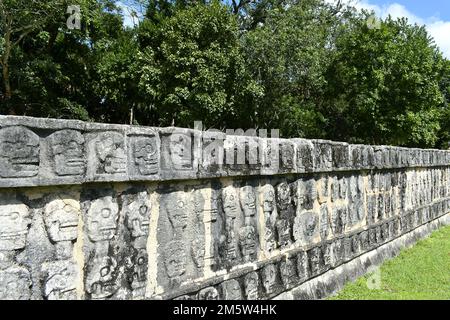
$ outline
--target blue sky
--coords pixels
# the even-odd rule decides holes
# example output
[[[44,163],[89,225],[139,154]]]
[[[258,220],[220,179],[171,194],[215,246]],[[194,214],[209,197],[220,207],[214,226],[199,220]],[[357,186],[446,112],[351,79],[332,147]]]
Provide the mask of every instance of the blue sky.
[[[405,7],[409,11],[415,15],[423,18],[430,17],[435,17],[444,20],[450,21],[450,0],[398,0],[394,1],[378,0],[369,1],[371,3],[380,6],[396,3],[401,5]]]

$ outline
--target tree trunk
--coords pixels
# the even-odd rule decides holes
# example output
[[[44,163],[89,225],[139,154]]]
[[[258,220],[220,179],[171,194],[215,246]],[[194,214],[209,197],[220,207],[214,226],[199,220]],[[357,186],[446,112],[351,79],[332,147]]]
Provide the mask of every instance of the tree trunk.
[[[5,63],[1,65],[3,65],[2,71],[4,90],[4,99],[6,100],[10,100],[12,96],[10,81],[9,74],[9,68],[8,63]]]
[[[11,29],[7,30],[4,37],[5,43],[5,49],[2,57],[1,58],[2,72],[4,92],[4,102],[8,104],[9,104],[10,101],[12,96],[12,92],[10,80],[9,64],[9,60],[11,51]],[[10,109],[10,114],[15,114],[14,108],[12,106]]]

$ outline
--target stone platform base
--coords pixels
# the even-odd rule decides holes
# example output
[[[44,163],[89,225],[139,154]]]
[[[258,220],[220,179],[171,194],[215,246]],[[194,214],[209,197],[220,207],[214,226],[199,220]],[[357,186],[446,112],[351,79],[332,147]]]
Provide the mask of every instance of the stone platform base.
[[[301,285],[289,291],[283,293],[274,298],[274,300],[313,300],[324,299],[334,295],[344,288],[347,283],[354,281],[367,273],[372,271],[386,261],[393,258],[399,254],[401,250],[411,247],[419,241],[430,236],[432,232],[444,226],[450,225],[450,212],[440,218],[423,225],[402,236],[391,241],[344,264],[304,283]]]

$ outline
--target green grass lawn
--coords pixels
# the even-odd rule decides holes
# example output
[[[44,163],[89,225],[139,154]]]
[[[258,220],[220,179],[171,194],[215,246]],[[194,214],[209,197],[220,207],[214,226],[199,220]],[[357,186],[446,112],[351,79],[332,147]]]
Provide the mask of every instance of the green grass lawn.
[[[367,285],[369,279],[377,279],[373,274],[369,274],[352,283],[347,284],[343,290],[337,295],[329,298],[333,300],[399,300],[406,299],[410,300],[431,299],[433,300],[450,299],[450,227],[445,227],[433,233],[430,237],[419,242],[412,248],[404,250],[395,258],[384,263],[381,267],[379,289],[369,289]]]

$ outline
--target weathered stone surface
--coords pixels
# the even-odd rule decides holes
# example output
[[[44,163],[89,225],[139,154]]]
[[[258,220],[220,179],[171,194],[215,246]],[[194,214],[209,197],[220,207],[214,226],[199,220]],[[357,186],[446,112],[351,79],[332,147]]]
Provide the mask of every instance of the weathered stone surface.
[[[23,178],[34,177],[38,175],[40,161],[39,157],[40,153],[39,136],[27,128],[20,126],[0,128],[0,177],[5,178]]]
[[[243,135],[175,128],[157,128],[88,123],[77,121],[0,116],[0,276],[0,299],[44,299],[55,300],[78,299],[269,299],[286,292],[286,298],[318,298],[330,294],[370,265],[377,264],[390,257],[401,246],[394,243],[410,244],[438,224],[449,223],[450,195],[450,152],[445,151],[357,145],[319,140],[264,138]],[[241,162],[226,162],[228,156]]]

